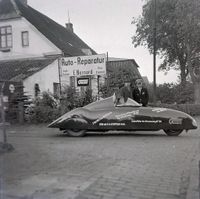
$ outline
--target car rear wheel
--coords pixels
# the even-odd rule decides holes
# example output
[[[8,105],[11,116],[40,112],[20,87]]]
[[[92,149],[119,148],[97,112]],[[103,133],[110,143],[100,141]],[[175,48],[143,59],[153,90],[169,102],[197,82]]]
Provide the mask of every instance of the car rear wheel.
[[[70,136],[75,137],[81,137],[85,135],[86,134],[86,130],[74,129],[69,129],[64,132],[66,133]]]
[[[181,134],[183,130],[181,129],[175,129],[177,130],[173,129],[167,129],[169,130],[164,130],[165,133],[169,136],[177,136]]]

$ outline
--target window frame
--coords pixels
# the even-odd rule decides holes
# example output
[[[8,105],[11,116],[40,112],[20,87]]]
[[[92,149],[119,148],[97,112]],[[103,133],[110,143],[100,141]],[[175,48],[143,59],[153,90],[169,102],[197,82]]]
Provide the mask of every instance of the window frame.
[[[21,32],[21,43],[22,43],[22,47],[26,47],[29,46],[29,32],[28,31],[23,31]],[[24,37],[25,34],[27,34],[27,37]],[[27,42],[27,44],[26,43]],[[27,39],[27,40],[26,39]],[[25,40],[26,40],[26,41]]]
[[[60,89],[60,83],[54,82],[53,83],[53,93],[55,96],[59,96],[60,98],[60,91],[61,87]]]
[[[6,25],[8,26],[1,26],[0,29],[0,49],[9,49],[13,47],[13,43],[12,30],[12,26],[10,25]],[[5,46],[2,46],[2,38],[5,37]],[[5,29],[5,33],[1,33],[3,32],[2,29]],[[7,30],[10,29],[10,31]],[[10,41],[10,45],[9,43]]]

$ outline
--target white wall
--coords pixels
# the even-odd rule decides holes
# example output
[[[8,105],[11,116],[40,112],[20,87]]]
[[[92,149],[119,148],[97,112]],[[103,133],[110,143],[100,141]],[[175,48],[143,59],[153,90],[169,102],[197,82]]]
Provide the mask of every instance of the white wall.
[[[25,58],[36,57],[40,57],[44,55],[44,53],[47,54],[59,54],[62,52],[58,48],[43,35],[30,23],[24,18],[22,16],[21,18],[13,19],[2,21],[0,21],[0,27],[2,26],[6,26],[11,25],[12,27],[12,31],[13,47],[12,47],[10,52],[1,52],[0,50],[0,60],[11,59]],[[24,31],[28,31],[29,33],[29,46],[26,47],[22,47],[21,32]]]
[[[40,85],[39,86],[41,92],[46,91],[51,91],[49,92],[53,93],[53,83],[59,83],[59,79],[58,64],[58,60],[55,60],[54,62],[40,71],[39,71],[33,75],[25,79],[23,82],[24,88],[25,93],[26,91],[26,95],[32,95],[30,96],[34,97],[34,87],[36,83]]]

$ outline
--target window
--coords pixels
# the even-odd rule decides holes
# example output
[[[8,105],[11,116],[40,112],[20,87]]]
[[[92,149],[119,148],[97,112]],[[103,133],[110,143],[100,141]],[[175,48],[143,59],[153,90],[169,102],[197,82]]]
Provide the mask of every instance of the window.
[[[60,83],[55,83],[54,81],[53,86],[53,94],[56,96],[60,96]]]
[[[29,46],[29,32],[27,31],[23,31],[21,34],[22,41],[22,45],[23,47],[28,46]]]
[[[11,48],[12,46],[12,30],[11,26],[3,26],[5,27],[0,27],[0,46],[1,50],[3,48]]]
[[[40,88],[38,83],[35,83],[34,88],[35,93],[35,97],[38,97],[40,93]]]

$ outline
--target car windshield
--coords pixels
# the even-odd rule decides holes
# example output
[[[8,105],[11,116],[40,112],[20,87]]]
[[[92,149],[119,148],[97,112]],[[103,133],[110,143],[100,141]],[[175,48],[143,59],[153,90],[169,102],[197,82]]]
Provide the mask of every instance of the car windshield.
[[[142,106],[135,101],[130,98],[129,97],[126,103],[120,103],[120,100],[117,104],[116,101],[115,95],[112,96],[104,99],[102,99],[102,100],[91,103],[83,107],[89,110],[94,110],[92,111],[96,110],[113,109],[116,107],[137,107]]]
[[[137,102],[130,98],[128,98],[128,100],[124,103],[118,103],[114,106],[119,107],[127,107],[131,106],[134,107],[132,106],[136,107],[140,107],[141,105],[137,103]]]

